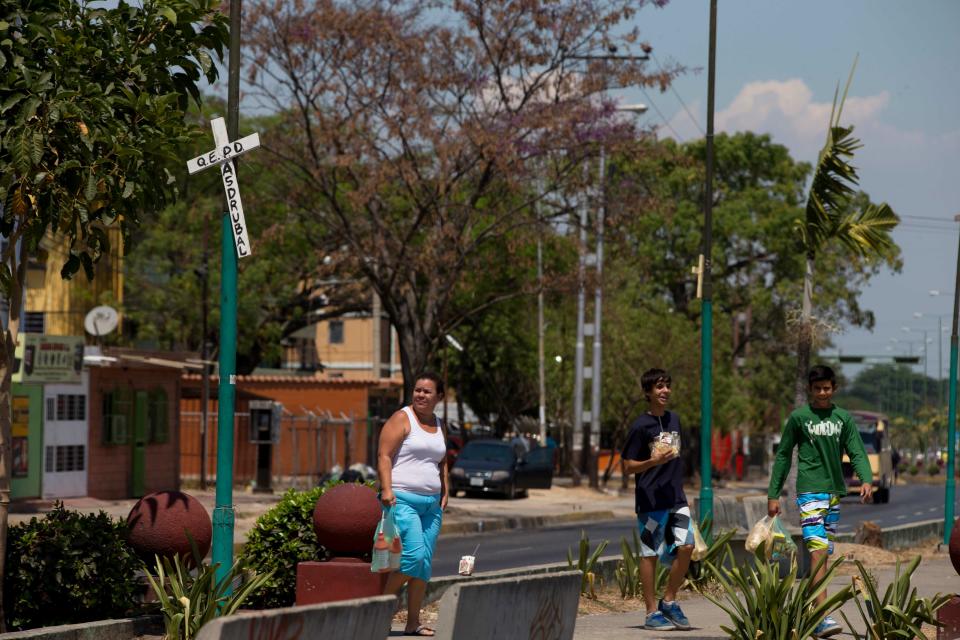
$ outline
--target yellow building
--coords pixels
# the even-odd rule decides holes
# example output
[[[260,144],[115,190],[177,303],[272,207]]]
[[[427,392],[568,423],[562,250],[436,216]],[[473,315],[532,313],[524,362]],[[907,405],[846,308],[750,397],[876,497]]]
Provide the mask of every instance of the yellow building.
[[[95,266],[95,277],[89,282],[82,270],[69,280],[61,279],[60,271],[68,256],[69,244],[65,238],[49,236],[42,241],[40,254],[29,261],[27,268],[24,314],[21,332],[66,336],[84,336],[84,318],[91,309],[99,305],[121,306],[123,301],[122,244],[119,229],[109,229],[110,250]]]
[[[348,314],[340,318],[325,320],[309,325],[292,335],[284,350],[282,368],[316,372],[317,377],[323,379],[373,380],[386,379],[402,380],[398,346],[395,332],[380,307],[378,298],[374,295],[373,312]]]

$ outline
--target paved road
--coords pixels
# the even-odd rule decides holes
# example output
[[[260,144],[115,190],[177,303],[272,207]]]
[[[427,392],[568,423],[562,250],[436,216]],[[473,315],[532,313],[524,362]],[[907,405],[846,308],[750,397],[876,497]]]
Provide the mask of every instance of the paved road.
[[[565,561],[568,547],[576,551],[581,529],[586,531],[593,547],[600,541],[609,540],[605,555],[618,555],[621,536],[631,540],[635,521],[629,518],[595,523],[531,530],[510,531],[460,537],[454,536],[444,537],[438,542],[433,569],[435,577],[456,574],[460,556],[472,553],[476,545],[480,545],[477,555],[477,571],[485,571],[512,568],[529,565]],[[943,517],[943,488],[929,485],[908,485],[896,487],[892,493],[890,502],[884,505],[860,504],[856,497],[843,498],[841,505],[841,532],[853,531],[861,520],[871,520],[886,527]]]
[[[841,502],[841,520],[839,530],[843,532],[851,532],[855,530],[858,523],[863,520],[872,520],[882,527],[888,527],[906,524],[913,522],[942,518],[944,513],[944,488],[941,486],[916,484],[896,486],[891,491],[890,501],[886,504],[860,504],[858,497],[852,496],[843,498]]]

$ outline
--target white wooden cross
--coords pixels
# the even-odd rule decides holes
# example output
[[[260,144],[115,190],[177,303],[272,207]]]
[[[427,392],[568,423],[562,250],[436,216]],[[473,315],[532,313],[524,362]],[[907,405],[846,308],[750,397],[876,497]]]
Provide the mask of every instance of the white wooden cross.
[[[237,254],[240,259],[251,255],[251,251],[236,174],[236,168],[233,158],[260,146],[259,134],[255,133],[230,143],[224,119],[216,118],[211,122],[216,148],[211,151],[188,161],[187,165],[189,174],[193,174],[207,168],[219,165],[226,195]]]

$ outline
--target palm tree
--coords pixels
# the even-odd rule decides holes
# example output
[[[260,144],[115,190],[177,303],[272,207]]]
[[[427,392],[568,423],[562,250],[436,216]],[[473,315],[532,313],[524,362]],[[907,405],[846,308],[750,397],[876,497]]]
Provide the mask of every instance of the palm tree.
[[[895,247],[890,233],[900,220],[886,203],[876,205],[868,202],[862,207],[858,206],[855,196],[859,178],[856,168],[850,163],[856,150],[863,145],[853,134],[853,126],[840,126],[842,110],[856,66],[855,59],[842,96],[838,104],[839,84],[835,93],[825,144],[819,154],[807,200],[804,218],[796,221],[795,228],[801,248],[806,257],[802,304],[798,338],[795,386],[795,406],[800,407],[807,401],[808,385],[807,378],[813,339],[812,315],[814,266],[817,254],[831,244],[840,244],[850,253],[863,258],[882,256]],[[796,451],[794,451],[792,464],[785,485],[788,495],[786,506],[791,522],[799,516],[794,498],[797,468]]]
[[[856,65],[855,60],[841,99],[837,102],[838,86],[835,95],[825,144],[819,154],[806,205],[804,219],[797,221],[795,228],[806,259],[802,305],[798,341],[798,355],[795,391],[795,402],[798,407],[807,401],[807,380],[812,344],[812,307],[814,267],[816,255],[829,244],[838,243],[855,256],[866,258],[881,256],[895,246],[890,233],[900,220],[886,203],[877,205],[870,203],[860,209],[854,202],[855,189],[859,181],[856,168],[850,164],[855,151],[863,145],[853,134],[853,126],[841,127],[840,122],[843,107]]]

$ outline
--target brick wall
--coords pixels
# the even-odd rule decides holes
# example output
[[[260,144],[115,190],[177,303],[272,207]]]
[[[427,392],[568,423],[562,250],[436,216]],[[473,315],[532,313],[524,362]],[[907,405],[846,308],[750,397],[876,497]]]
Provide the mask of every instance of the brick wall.
[[[166,443],[146,444],[145,487],[146,492],[179,488],[179,475],[180,417],[179,413],[180,373],[178,369],[134,366],[116,366],[112,367],[90,367],[89,441],[88,495],[103,499],[118,499],[130,497],[132,476],[132,444],[114,445],[104,443],[103,422],[103,395],[121,387],[129,388],[135,391],[151,391],[161,388],[166,392],[169,439]]]

